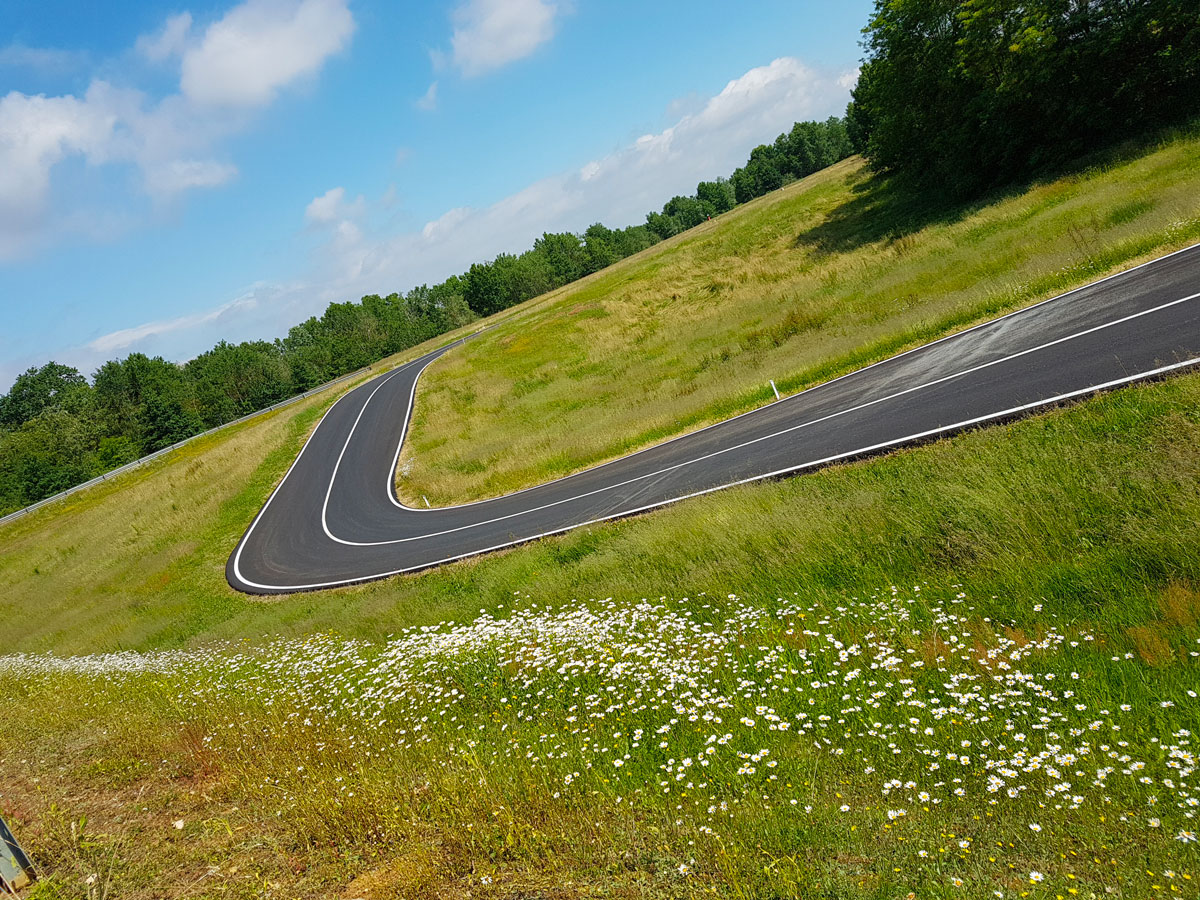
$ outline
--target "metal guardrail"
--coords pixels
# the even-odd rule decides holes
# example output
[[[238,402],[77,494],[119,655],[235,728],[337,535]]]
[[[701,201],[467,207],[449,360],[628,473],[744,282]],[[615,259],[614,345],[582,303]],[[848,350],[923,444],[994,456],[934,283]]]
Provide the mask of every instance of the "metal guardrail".
[[[0,517],[0,525],[22,517],[44,507],[64,499],[75,493],[96,485],[147,464],[191,442],[216,433],[222,430],[308,398],[346,381],[371,371],[371,367],[365,367],[298,395],[289,398],[173,444],[103,474],[24,508]]]
[[[17,842],[4,820],[0,817],[0,893],[9,894],[32,884],[36,879],[36,874],[28,857]]]

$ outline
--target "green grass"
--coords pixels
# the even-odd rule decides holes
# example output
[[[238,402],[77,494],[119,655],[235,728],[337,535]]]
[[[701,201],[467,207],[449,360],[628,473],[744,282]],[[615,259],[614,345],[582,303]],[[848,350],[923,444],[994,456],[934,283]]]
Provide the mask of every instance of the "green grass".
[[[975,595],[1052,596],[1073,616],[1116,623],[1143,624],[1171,579],[1200,580],[1200,495],[1195,478],[1200,459],[1200,375],[1186,375],[1163,383],[1133,387],[1058,412],[795,479],[735,488],[632,519],[596,526],[428,572],[347,589],[262,601],[233,593],[223,581],[224,560],[320,412],[320,405],[277,414],[101,494],[27,519],[0,533],[0,619],[16,624],[5,643],[9,650],[83,652],[190,646],[208,640],[300,635],[318,630],[371,638],[410,625],[467,617],[519,589],[550,599],[739,593],[748,596],[779,596],[801,588],[813,597],[829,598],[902,581],[963,582]]]
[[[432,366],[422,377],[414,419],[398,477],[398,489],[410,502],[442,504],[494,496],[562,476],[765,403],[773,397],[769,379],[789,393],[1200,239],[1200,135],[1172,139],[1156,150],[965,207],[931,207],[864,173],[860,159],[847,160],[523,308],[506,323]]]
[[[345,589],[259,601],[225,585],[223,563],[336,391],[210,436],[151,466],[0,528],[0,610],[5,652],[91,653],[186,648],[193,655],[140,675],[0,669],[0,802],[48,876],[33,897],[804,897],[921,897],[1196,896],[1200,860],[1175,834],[1194,827],[1176,800],[1195,776],[1172,768],[1164,750],[1198,729],[1200,583],[1200,372],[1130,387],[1030,418],[792,479],[748,485],[420,574]],[[581,343],[580,329],[604,327],[640,387],[623,413],[618,398],[601,407],[630,426],[587,452],[650,439],[657,369],[676,357],[698,368],[705,327],[714,357],[694,378],[705,403],[670,407],[691,425],[754,400],[754,379],[792,358],[792,388],[1187,241],[1195,230],[1196,140],[1185,136],[1146,154],[970,210],[919,215],[880,185],[846,193],[853,166],[840,167],[561,293],[509,311],[516,327],[479,340],[495,352],[527,339],[531,368],[452,375],[485,362],[465,350],[417,392],[474,391],[481,412],[492,383],[517,382],[504,406],[523,416],[560,390],[559,436],[615,375]],[[795,280],[835,271],[824,306],[754,312],[747,285],[708,291],[689,326],[671,304],[606,304],[602,286],[718,277],[688,266],[717,244],[729,251],[727,275],[764,286],[797,258]],[[1018,731],[1037,745],[1094,743],[1084,776],[1063,775],[1087,800],[1077,811],[1043,795],[1044,777],[1002,808],[988,806],[981,760]],[[735,736],[704,788],[659,792],[665,770],[701,753],[710,725],[676,725],[660,749],[656,730],[698,703]],[[963,803],[948,776],[937,804],[881,790],[890,777],[925,783],[930,749],[958,752],[972,741]],[[949,695],[950,676],[1011,675],[1034,672],[1056,694],[1002,698],[987,711]],[[764,704],[786,718],[825,715],[844,757],[814,746],[801,723],[786,733],[765,729]],[[1146,764],[1151,784],[1114,774],[1111,789],[1092,786],[1095,768],[1113,763],[1098,742]],[[511,483],[582,459],[514,437],[529,464]],[[398,655],[426,667],[380,669],[388,635],[441,624]],[[963,275],[969,234],[1015,272]],[[898,704],[907,690],[968,710],[944,716]],[[869,666],[884,644],[908,669],[886,680]],[[1011,670],[987,669],[980,654],[1025,646]],[[645,598],[653,601],[639,628],[605,629]],[[571,374],[543,359],[555,322]],[[770,750],[749,782],[732,751]],[[879,304],[913,281],[929,285],[921,299]],[[455,637],[435,654],[416,653],[430,634]],[[487,456],[460,460],[459,490]],[[588,694],[604,700],[593,717],[572,709]],[[619,747],[631,757],[619,773],[607,754]],[[658,309],[670,322],[658,333],[645,324]],[[641,310],[622,331],[610,327],[628,309]],[[882,709],[871,708],[873,690],[891,691]],[[627,676],[614,662],[654,666]],[[939,289],[959,278],[986,288]],[[632,747],[633,728],[657,736]],[[871,652],[836,660],[850,646]]]

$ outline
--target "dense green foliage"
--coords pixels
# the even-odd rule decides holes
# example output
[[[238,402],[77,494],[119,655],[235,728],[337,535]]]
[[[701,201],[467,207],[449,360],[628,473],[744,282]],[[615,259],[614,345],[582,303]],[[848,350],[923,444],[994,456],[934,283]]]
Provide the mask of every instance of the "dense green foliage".
[[[503,254],[433,286],[421,285],[402,295],[367,295],[358,302],[332,303],[323,314],[292,327],[282,340],[219,344],[182,366],[138,353],[102,365],[90,383],[78,370],[53,362],[27,370],[0,399],[0,514],[20,508],[193,435],[268,406],[460,326],[572,282],[758,196],[848,156],[852,152],[844,123],[836,117],[825,122],[800,122],[770,145],[759,146],[732,178],[700,183],[695,196],[671,198],[660,213],[649,213],[647,223],[614,230],[596,222],[582,234],[546,233],[521,255]]]
[[[138,353],[101,365],[91,384],[76,369],[52,362],[19,375],[9,393],[0,398],[0,512],[15,510],[205,430],[270,405],[470,321],[472,315],[459,295],[444,296],[424,285],[404,295],[367,296],[359,303],[332,303],[323,314],[293,327],[282,340],[219,344],[184,365]]]
[[[921,186],[963,196],[1065,163],[1095,149],[1183,119],[1200,111],[1200,4],[1190,0],[878,0],[864,40],[868,53],[847,114],[850,137],[877,169],[905,174]]]

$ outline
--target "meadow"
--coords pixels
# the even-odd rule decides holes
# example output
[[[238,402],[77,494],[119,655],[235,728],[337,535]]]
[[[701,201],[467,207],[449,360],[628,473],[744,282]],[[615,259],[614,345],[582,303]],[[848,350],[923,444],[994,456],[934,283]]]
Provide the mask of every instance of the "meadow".
[[[1200,677],[1200,372],[1107,393],[1026,419],[794,478],[745,486],[430,571],[352,588],[262,601],[233,593],[222,576],[226,557],[338,390],[209,436],[150,466],[0,528],[0,697],[0,804],[44,872],[34,898],[180,897],[509,898],[657,897],[821,898],[1198,896],[1195,770]],[[857,342],[849,319],[732,350],[696,407],[673,406],[686,425],[755,400],[753,380],[798,354],[778,383],[788,389],[1196,239],[1196,138],[1187,137],[896,235],[857,205],[882,201],[847,163],[562,291],[507,312],[511,320],[456,352],[418,388],[418,414],[427,417],[479,345],[528,337],[534,372],[554,321],[562,323],[562,350],[579,346],[574,296],[653,270],[716,277],[685,261],[707,243],[746,238],[776,215],[787,241],[808,221],[802,268],[856,264],[900,285],[921,268],[931,288]],[[647,439],[642,394],[658,392],[652,341],[692,340],[678,318],[657,338],[608,331],[638,379],[623,437],[610,420],[608,437],[563,466]],[[969,264],[960,229],[990,221],[994,230],[977,239],[1025,274],[984,276],[970,303],[933,288]],[[524,455],[506,484],[556,471],[554,457],[509,434]],[[743,328],[750,292],[712,293],[732,333]],[[1084,236],[1073,251],[1052,240],[1040,215]],[[612,373],[568,379],[584,399]],[[560,390],[554,380],[505,404],[518,416],[526,398]],[[747,246],[743,267],[773,256],[770,243]],[[857,229],[859,248],[835,247],[838,229]],[[1044,261],[1030,255],[1029,234],[1043,235]],[[447,481],[447,496],[485,480]],[[565,402],[557,434],[580,413]],[[425,346],[379,364],[378,371],[425,351]]]
[[[412,628],[384,641],[350,641],[328,636],[263,644],[87,657],[9,656],[0,661],[0,685],[13,703],[0,734],[15,743],[24,715],[43,709],[39,729],[72,746],[67,772],[42,762],[43,778],[125,794],[120,839],[82,818],[41,837],[73,848],[34,896],[151,896],[321,896],[331,883],[349,882],[346,896],[599,896],[928,897],[1195,896],[1200,877],[1195,784],[1200,593],[1180,584],[1169,589],[1152,667],[1100,628],[1061,616],[1054,602],[972,597],[954,585],[914,584],[822,603],[794,594],[757,602],[732,595],[579,602],[551,609],[524,591],[467,622]],[[37,794],[18,782],[3,798],[29,808]],[[287,878],[262,857],[263,848],[295,870]]]
[[[398,472],[397,489],[409,502],[441,505],[496,496],[586,468],[766,403],[773,397],[770,381],[790,393],[1200,239],[1200,136],[1185,132],[1148,151],[1111,156],[1080,173],[1023,187],[966,207],[939,205],[868,175],[859,158],[851,158],[745,205],[524,308],[471,344],[435,363],[422,377],[412,428]]]

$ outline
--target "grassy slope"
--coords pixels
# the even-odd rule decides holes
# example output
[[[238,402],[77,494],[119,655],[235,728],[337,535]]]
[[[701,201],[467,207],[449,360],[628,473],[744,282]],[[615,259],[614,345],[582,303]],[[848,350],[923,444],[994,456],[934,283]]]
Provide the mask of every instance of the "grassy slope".
[[[977,595],[1003,594],[1010,598],[1057,597],[1074,616],[1137,625],[1152,616],[1157,596],[1173,577],[1200,581],[1200,496],[1195,478],[1200,434],[1200,375],[1188,375],[1165,383],[1136,387],[1059,412],[807,477],[734,489],[630,520],[602,525],[430,572],[359,587],[263,603],[237,595],[224,584],[222,565],[249,518],[288,464],[321,406],[281,413],[127,483],[16,525],[0,533],[0,620],[15,623],[5,649],[74,652],[180,646],[210,639],[302,634],[317,629],[372,638],[406,625],[467,617],[520,589],[546,599],[737,592],[755,598],[803,589],[814,596],[833,597],[900,580],[963,581]]]
[[[1200,373],[1120,391],[1023,421],[791,480],[747,486],[420,575],[264,603],[234,594],[223,584],[223,561],[331,398],[319,398],[204,440],[166,462],[0,529],[0,615],[7,649],[74,652],[197,645],[216,639],[332,632],[375,639],[403,627],[473,616],[504,604],[615,597],[617,609],[644,596],[700,597],[719,608],[730,591],[759,603],[799,593],[847,643],[866,639],[852,601],[893,585],[929,585],[912,608],[919,621],[961,591],[971,615],[957,624],[977,646],[1060,633],[1099,635],[1098,646],[1028,658],[1021,666],[1084,674],[1075,697],[1052,708],[1083,728],[1089,710],[1129,705],[1123,733],[1138,756],[1200,721],[1183,690],[1200,685],[1189,650],[1200,635]],[[780,897],[936,897],[1064,896],[1076,877],[1082,895],[1188,895],[1200,873],[1194,846],[1173,840],[1182,813],[1164,802],[1172,834],[1145,827],[1145,789],[1123,780],[1107,816],[1049,808],[1039,789],[995,816],[980,804],[934,806],[893,827],[877,782],[894,773],[887,749],[870,776],[853,753],[840,762],[777,734],[747,734],[746,751],[769,744],[784,776],[760,795],[741,792],[731,758],[721,788],[743,811],[712,839],[697,832],[708,798],[687,796],[687,811],[656,795],[618,806],[614,797],[654,780],[665,755],[696,754],[690,732],[661,754],[650,744],[630,761],[626,784],[590,775],[577,799],[560,799],[562,772],[526,767],[510,740],[538,756],[543,722],[513,716],[514,691],[532,695],[519,668],[482,666],[443,677],[468,689],[456,715],[477,717],[486,728],[474,753],[463,753],[453,721],[431,741],[398,752],[399,738],[371,723],[336,718],[352,703],[316,701],[332,719],[301,728],[300,698],[234,691],[197,703],[209,684],[155,676],[126,681],[0,676],[0,799],[51,876],[36,896],[587,897],[697,896]],[[1092,269],[1069,268],[1081,258],[1054,257],[1032,297],[1187,237],[1196,221],[1171,231],[1193,203],[1195,143],[1184,140],[1116,170],[1033,189],[1053,209],[1069,206]],[[812,363],[834,370],[854,351],[865,357],[980,309],[969,306],[881,326],[872,344]],[[721,236],[716,228],[652,252],[574,290],[672,264],[673,254]],[[958,749],[960,739],[1006,741],[999,719],[937,726],[944,750]],[[792,639],[768,623],[737,651],[751,664],[761,646]],[[511,312],[526,320],[553,319],[567,291]],[[810,338],[799,332],[775,349],[740,350],[742,361],[779,359]],[[881,251],[894,282],[923,256],[894,247]],[[549,677],[550,710],[565,732],[573,696],[552,694],[560,679]],[[803,710],[809,675],[770,702]],[[815,813],[797,820],[783,801],[801,785]],[[823,233],[871,224],[837,208]],[[751,206],[748,217],[800,200],[794,190]],[[908,637],[917,656],[945,652],[937,637]],[[924,739],[903,733],[899,775]],[[607,746],[635,723],[597,722]],[[725,718],[760,716],[749,693]],[[899,705],[877,713],[903,730],[909,712]],[[842,714],[841,688],[821,699],[833,719]],[[962,263],[943,234],[947,280]],[[946,677],[927,668],[921,688],[939,692]],[[1016,252],[1029,233],[1000,225]],[[986,221],[1021,196],[965,218]],[[999,286],[979,303],[1013,301]],[[1100,228],[1097,207],[1124,224]],[[1033,869],[1049,874],[1045,890],[1029,881]],[[920,246],[931,237],[919,231],[898,243]],[[1160,712],[1162,697],[1180,698],[1180,709]],[[1145,176],[1139,193],[1125,191],[1125,180]],[[431,720],[438,722],[437,691],[429,691]],[[579,747],[555,765],[578,766]],[[1107,202],[1077,193],[1088,182]],[[1029,822],[1041,822],[1047,835],[1032,839]],[[423,699],[395,714],[418,716]],[[578,675],[585,693],[603,683]],[[692,881],[674,874],[691,859]]]
[[[1191,504],[1183,483],[1131,511],[1116,497],[1097,506],[1094,485],[1118,486],[1172,471],[1177,448],[1161,424],[1191,415],[1193,387],[1186,378],[1174,385],[1130,391],[1136,401],[1107,401],[1069,415],[1104,419],[1121,403],[1132,402],[1138,414],[1111,439],[1129,442],[1130,465],[1098,445],[1105,427],[1061,455],[1082,460],[1060,476],[1040,454],[1043,424],[1023,425],[785,484],[752,487],[412,577],[270,603],[251,601],[228,590],[220,568],[245,526],[289,464],[325,400],[310,401],[196,444],[163,463],[0,529],[0,621],[18,623],[6,645],[12,649],[70,652],[187,645],[198,640],[332,629],[355,635],[376,635],[400,626],[461,616],[519,587],[552,598],[739,590],[773,593],[800,585],[833,591],[856,590],[893,578],[963,576],[1025,594],[1052,591],[1100,595],[1111,568],[1138,594],[1162,585],[1163,573],[1197,555],[1187,528],[1169,533],[1176,542],[1153,561],[1149,588],[1137,588],[1143,570],[1121,576],[1130,537],[1153,533]],[[935,223],[884,248],[866,242],[883,227],[857,207],[870,192],[818,216],[845,195],[854,167],[846,164],[750,205],[732,216],[576,286],[508,312],[513,321],[451,355],[457,362],[423,382],[419,395],[437,398],[483,365],[478,347],[495,353],[518,332],[543,378],[554,369],[537,363],[557,322],[564,346],[579,351],[582,327],[569,312],[615,283],[646,282],[652,272],[688,272],[698,254],[719,257],[765,227],[768,247],[735,263],[743,269],[779,273],[802,222],[851,244],[851,226],[879,260],[862,251],[801,253],[794,278],[821,278],[836,297],[850,280],[867,291],[866,273],[882,273],[874,293],[848,304],[854,317],[901,311],[866,327],[870,341],[854,341],[844,323],[736,352],[728,365],[713,363],[731,386],[715,404],[727,413],[744,401],[731,370],[746,364],[751,384],[804,349],[825,375],[853,359],[865,359],[945,327],[1093,276],[1068,234],[1076,234],[1093,269],[1176,246],[1195,232],[1200,138],[1184,138],[1108,169],[1044,185],[963,216],[956,224]],[[622,357],[643,382],[621,414],[633,423],[618,444],[638,444],[637,425],[661,390],[652,380],[670,334],[695,344],[700,330],[685,333],[677,320],[645,339],[646,326],[630,327]],[[701,311],[704,328],[727,320],[717,347],[751,316],[741,287],[716,293]],[[535,465],[504,477],[552,472],[562,457],[537,454],[537,435],[512,435],[510,416],[487,416]],[[973,295],[966,265],[1023,266],[1025,275],[994,275]],[[591,377],[562,377],[568,391],[602,393],[614,374],[598,366]],[[1021,473],[1013,485],[1039,484],[1047,506],[1036,514],[997,473]],[[536,409],[561,391],[555,383],[508,402],[513,411]],[[928,303],[884,301],[919,277],[929,282]],[[557,435],[584,407],[565,402],[546,427]],[[715,408],[692,400],[719,392],[705,369],[706,389],[683,395],[697,417]],[[878,212],[891,227],[912,211],[884,204]],[[1076,534],[1083,519],[1089,534],[1110,536],[1080,549]],[[961,284],[970,304],[932,285]],[[503,372],[479,372],[480,384],[504,383]],[[585,320],[609,332],[616,313]],[[710,271],[688,276],[701,285],[717,277]],[[1026,550],[1045,566],[1021,566]],[[724,539],[730,528],[744,536],[735,546]],[[807,367],[792,379],[798,385],[815,370]],[[614,445],[591,444],[603,456]],[[686,420],[687,409],[666,403]]]
[[[1024,190],[986,204],[949,210],[924,208],[867,179],[858,160],[845,161],[534,304],[468,347],[438,362],[424,375],[398,487],[410,500],[444,503],[492,496],[559,476],[761,404],[772,397],[768,379],[790,392],[975,322],[1036,301],[1122,266],[1200,238],[1200,138],[1192,136],[1145,155]]]

